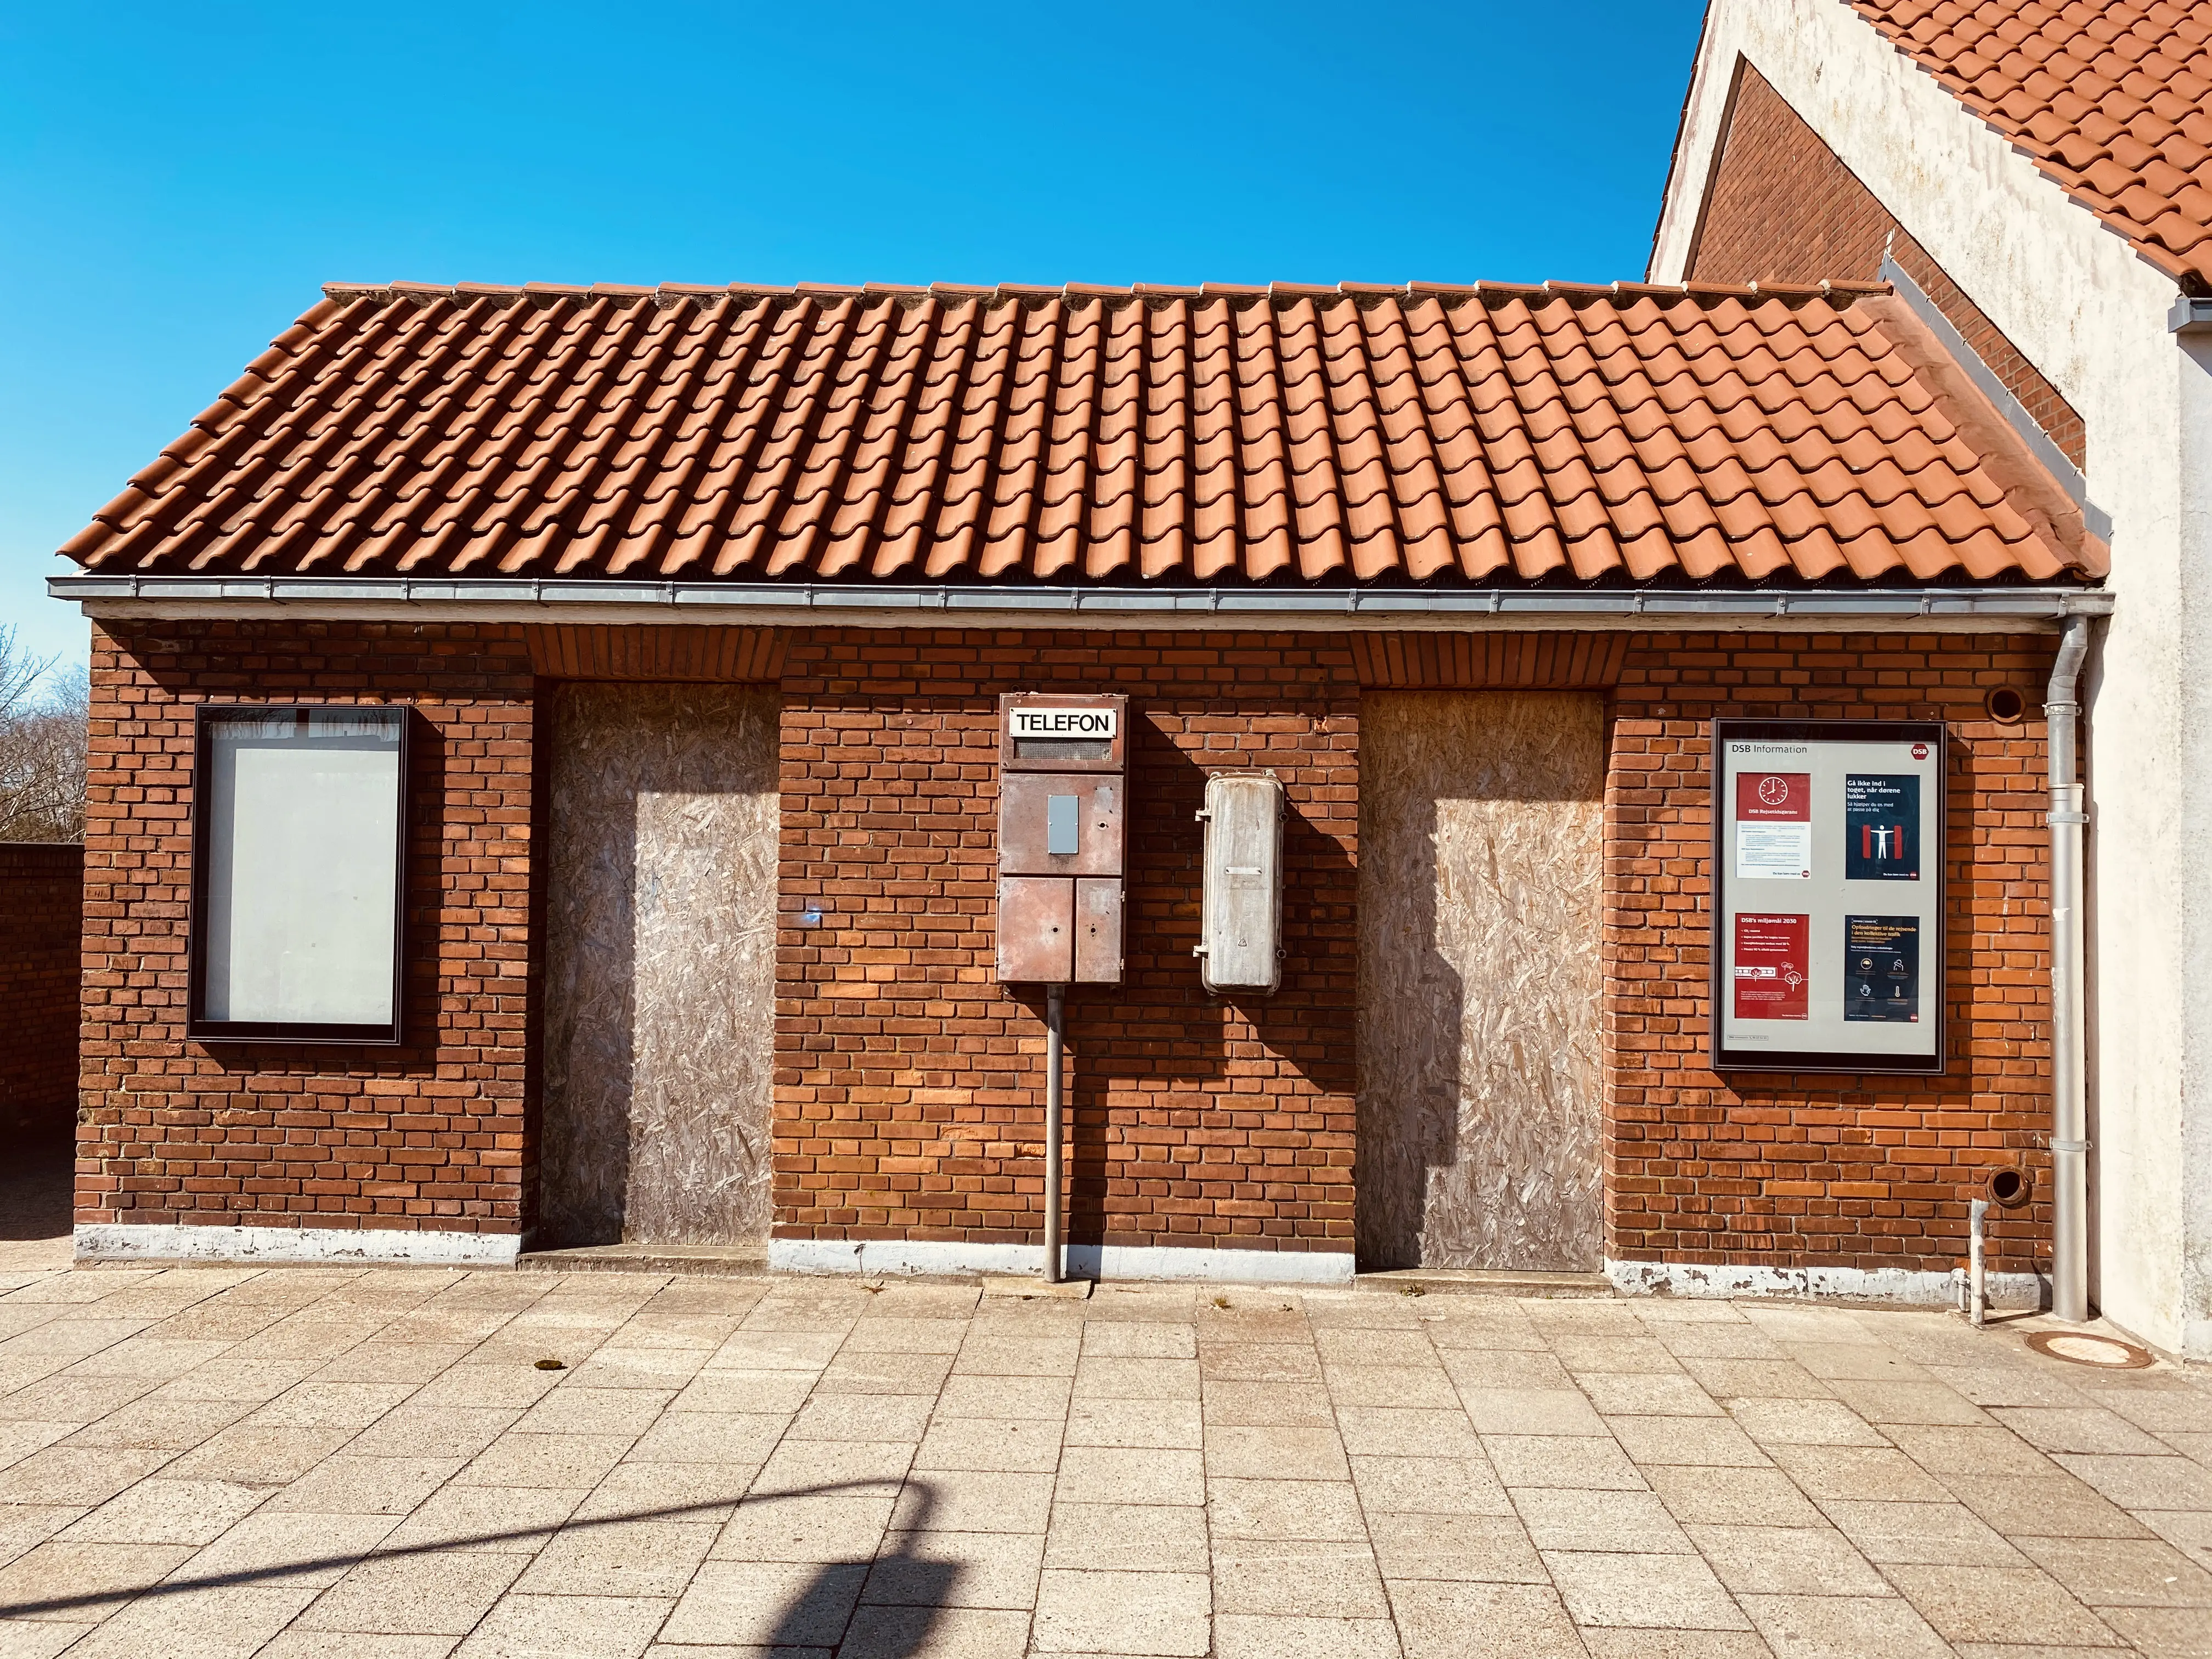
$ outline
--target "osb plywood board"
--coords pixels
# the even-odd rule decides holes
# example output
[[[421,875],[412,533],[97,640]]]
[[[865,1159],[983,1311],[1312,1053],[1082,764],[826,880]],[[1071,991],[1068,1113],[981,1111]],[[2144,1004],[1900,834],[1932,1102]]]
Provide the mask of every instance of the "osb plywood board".
[[[1600,1082],[1602,702],[1594,693],[1523,691],[1374,691],[1362,697],[1358,1246],[1361,1267],[1590,1270],[1601,1265]]]
[[[553,692],[550,843],[547,891],[547,970],[542,1224],[554,1243],[741,1244],[765,1240],[770,1223],[770,1120],[778,794],[778,698],[773,691],[735,686],[569,684]]]

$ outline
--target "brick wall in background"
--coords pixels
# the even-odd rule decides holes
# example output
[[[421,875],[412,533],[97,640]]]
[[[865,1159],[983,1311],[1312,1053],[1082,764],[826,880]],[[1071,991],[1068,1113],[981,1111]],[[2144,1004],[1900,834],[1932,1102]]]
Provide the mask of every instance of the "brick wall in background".
[[[2086,468],[2085,431],[2080,416],[1759,73],[1748,62],[1741,66],[1731,115],[1688,274],[1691,281],[1720,283],[1876,281],[1886,248],[2076,467]]]
[[[1640,636],[1631,647],[1613,701],[1607,798],[1607,1255],[1618,1259],[1930,1270],[1955,1266],[1964,1249],[1966,1206],[1993,1166],[2020,1162],[2035,1173],[2035,1202],[2018,1212],[1990,1212],[1996,1266],[2020,1272],[2048,1255],[2048,904],[2043,724],[1997,725],[1984,711],[1989,688],[2012,685],[2038,708],[2053,647],[2047,636]],[[1947,808],[1948,1073],[1932,1079],[1838,1075],[1717,1077],[1705,1067],[1710,1011],[1711,720],[1717,717],[1942,720],[1949,722],[1953,774]]]
[[[1078,1243],[1350,1250],[1352,1236],[1356,933],[1357,682],[1342,635],[818,631],[793,635],[786,660],[776,1104],[778,1237],[1021,1242],[1042,1227],[1043,998],[1001,991],[994,968],[998,695],[1008,691],[1125,691],[1132,696],[1125,984],[1070,990],[1069,1239]],[[1273,1000],[1218,1003],[1201,989],[1196,960],[1205,773],[1231,766],[1273,768],[1287,789],[1285,983]]]
[[[520,627],[248,622],[145,622],[94,629],[85,904],[85,991],[77,1200],[79,1222],[283,1224],[513,1232],[521,1227],[532,1182],[526,1139],[532,678]],[[193,706],[202,702],[408,702],[418,714],[412,757],[405,1043],[395,1049],[200,1044],[185,1040]]]
[[[83,848],[76,844],[0,843],[0,1008],[6,1009],[6,1040],[0,1042],[0,1146],[66,1141],[76,1104]]]

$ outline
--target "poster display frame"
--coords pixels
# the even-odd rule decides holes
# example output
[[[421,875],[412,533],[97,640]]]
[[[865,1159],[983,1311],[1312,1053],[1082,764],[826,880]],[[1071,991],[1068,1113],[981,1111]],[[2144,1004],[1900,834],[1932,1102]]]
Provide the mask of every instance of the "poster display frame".
[[[1948,726],[1942,721],[1717,718],[1711,723],[1711,805],[1709,1064],[1714,1072],[1809,1073],[1942,1076],[1948,1069],[1948,908],[1947,885],[1949,763]],[[1918,985],[1932,1014],[1933,1053],[1923,1054],[1815,1048],[1789,1050],[1730,1048],[1725,1045],[1729,923],[1734,912],[1729,898],[1737,884],[1729,852],[1735,813],[1729,799],[1728,744],[1746,741],[1820,744],[1924,743],[1934,747],[1934,799],[1922,805],[1921,878],[1932,882],[1933,939],[1923,941]],[[1838,873],[1823,878],[1840,889],[1844,878]]]

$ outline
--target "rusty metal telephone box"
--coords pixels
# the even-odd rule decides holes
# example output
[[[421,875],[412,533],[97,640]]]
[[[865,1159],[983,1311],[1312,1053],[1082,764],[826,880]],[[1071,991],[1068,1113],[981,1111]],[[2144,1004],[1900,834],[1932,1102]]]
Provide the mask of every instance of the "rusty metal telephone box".
[[[997,945],[997,977],[1007,983],[1119,983],[1122,969],[1121,942],[1127,829],[1126,697],[1117,695],[1006,694],[1000,699],[1000,755]]]

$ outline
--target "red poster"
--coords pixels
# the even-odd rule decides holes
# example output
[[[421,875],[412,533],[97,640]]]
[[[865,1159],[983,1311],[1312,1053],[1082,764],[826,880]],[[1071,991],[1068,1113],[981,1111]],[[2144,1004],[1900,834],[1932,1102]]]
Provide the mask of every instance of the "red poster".
[[[1806,915],[1740,914],[1735,919],[1733,960],[1734,982],[1734,1017],[1739,1019],[1808,1019],[1809,919]]]
[[[1736,821],[1741,822],[1811,822],[1811,774],[1743,771],[1736,775]]]

